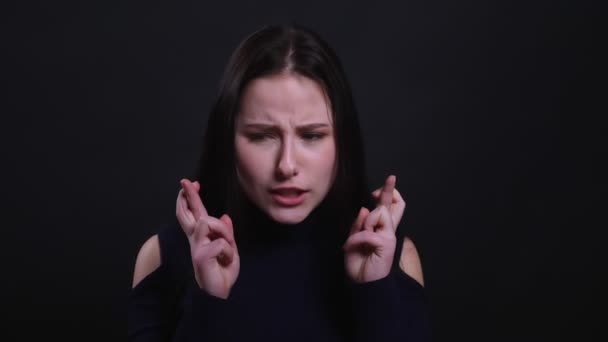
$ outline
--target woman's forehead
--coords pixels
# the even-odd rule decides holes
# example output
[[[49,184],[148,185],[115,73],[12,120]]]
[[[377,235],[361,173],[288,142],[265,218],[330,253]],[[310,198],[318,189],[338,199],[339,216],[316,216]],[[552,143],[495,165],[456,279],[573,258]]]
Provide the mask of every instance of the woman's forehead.
[[[246,126],[281,126],[285,125],[297,127],[303,126],[332,127],[332,121],[330,113],[318,111],[308,112],[300,110],[290,111],[275,111],[271,109],[266,109],[260,108],[241,111],[238,119],[239,125]]]
[[[331,107],[328,102],[322,87],[315,81],[307,77],[291,73],[289,74],[281,74],[264,77],[252,80],[246,88],[242,98],[239,119],[244,123],[262,123],[273,124],[290,123],[300,125],[323,123],[331,124]]]

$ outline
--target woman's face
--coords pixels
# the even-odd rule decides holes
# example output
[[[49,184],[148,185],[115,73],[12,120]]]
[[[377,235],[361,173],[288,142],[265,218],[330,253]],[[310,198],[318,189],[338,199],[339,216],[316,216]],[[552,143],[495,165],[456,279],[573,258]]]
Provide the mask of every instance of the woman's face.
[[[294,73],[282,73],[252,80],[245,89],[242,97],[241,106],[236,122],[235,143],[238,180],[248,197],[274,220],[280,223],[293,224],[301,222],[317,207],[327,194],[335,178],[336,154],[331,108],[319,84],[310,78]]]

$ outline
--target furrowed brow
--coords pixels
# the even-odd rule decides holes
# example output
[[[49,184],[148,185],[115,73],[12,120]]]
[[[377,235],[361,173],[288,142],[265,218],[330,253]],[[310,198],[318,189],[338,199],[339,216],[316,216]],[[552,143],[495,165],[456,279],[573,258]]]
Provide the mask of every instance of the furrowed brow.
[[[264,130],[276,129],[277,127],[276,125],[270,124],[252,123],[248,123],[243,125],[244,128],[248,128]]]
[[[322,128],[328,128],[332,127],[328,124],[324,123],[313,123],[311,124],[310,124],[299,126],[298,127],[299,130],[312,130]]]
[[[254,131],[261,132],[276,133],[281,132],[281,128],[279,126],[271,124],[251,123],[243,125],[243,129],[246,131]]]

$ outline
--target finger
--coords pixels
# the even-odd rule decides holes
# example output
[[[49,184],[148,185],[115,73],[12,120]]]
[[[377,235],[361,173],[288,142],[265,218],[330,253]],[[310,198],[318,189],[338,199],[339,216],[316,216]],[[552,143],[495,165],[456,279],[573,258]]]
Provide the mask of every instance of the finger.
[[[180,183],[184,189],[187,196],[188,204],[189,209],[191,210],[193,214],[196,219],[200,218],[202,216],[206,216],[208,215],[206,210],[199,195],[198,191],[195,190],[195,186],[190,181],[186,179],[182,179]]]
[[[196,182],[193,182],[194,187],[195,185],[195,189],[198,193],[200,190],[200,183],[198,181],[194,181]]]
[[[219,238],[223,238],[228,242],[232,244],[234,241],[233,230],[222,220],[209,216],[206,219],[209,230],[207,235],[210,240],[214,240]]]
[[[183,190],[180,190],[177,197],[176,206],[176,216],[179,223],[182,228],[188,237],[192,234],[193,230],[192,228],[195,222],[194,218],[191,212],[187,208],[187,204],[184,192]]]
[[[348,235],[351,235],[363,229],[362,225],[369,212],[368,208],[362,207],[360,210],[358,215],[351,227],[350,234]]]
[[[215,259],[223,265],[227,265],[231,263],[234,257],[234,248],[224,239],[219,238],[213,241],[206,245],[205,246],[201,255],[204,261],[209,261]]]
[[[211,240],[209,237],[209,233],[210,229],[209,226],[208,221],[210,217],[202,217],[196,221],[192,235],[192,239],[196,242],[207,243]]]
[[[204,214],[204,206],[203,206],[195,186],[192,182],[187,179],[182,179],[180,182],[186,196],[187,202],[187,206],[194,216],[196,220],[197,219]]]
[[[379,206],[370,213],[364,221],[363,226],[366,231],[378,232],[379,233],[384,233],[388,231],[394,235],[394,232],[392,218],[386,206]]]
[[[372,192],[372,196],[376,199],[378,199],[381,191],[382,189],[383,188],[379,188],[377,189]]]
[[[379,202],[382,189],[383,188],[381,188],[374,190],[372,193],[372,197],[378,201],[376,202]],[[397,196],[396,192],[399,192],[395,188],[392,197],[392,201],[391,203],[393,204],[397,202]]]
[[[376,248],[382,247],[383,243],[382,238],[373,232],[367,230],[363,230],[352,235],[348,238],[343,247],[344,251],[348,252],[351,251],[360,249],[365,246],[370,246]]]
[[[403,200],[400,194],[395,187],[393,194],[392,201],[392,203],[395,203],[400,200]],[[378,200],[380,196],[382,189],[383,188],[379,188],[375,190],[372,193],[373,198],[377,199]]]
[[[227,227],[231,235],[233,240],[234,240],[234,233],[233,224],[232,220],[228,214],[223,214],[220,218],[219,220],[223,222]]]
[[[403,202],[405,208],[405,201],[399,191],[395,188],[393,195],[393,201],[394,203],[398,203]]]
[[[407,205],[405,201],[398,190],[395,188],[393,193],[393,197],[391,206],[390,206],[389,210],[393,219],[394,226],[397,227],[399,224]],[[372,195],[377,201],[379,197],[381,189],[380,188],[371,193]]]
[[[389,175],[386,180],[384,185],[381,191],[378,205],[383,205],[389,208],[391,204],[393,199],[393,192],[395,188],[396,178],[397,177],[393,175]]]
[[[380,214],[381,208],[384,206],[380,206],[378,207],[372,211],[370,213],[365,219],[363,223],[363,230],[374,231],[376,226],[378,225],[380,218]]]
[[[395,189],[394,194],[394,200],[393,204],[390,209],[391,215],[393,220],[394,228],[396,229],[400,222],[402,218],[404,211],[406,207],[406,203],[397,189]]]

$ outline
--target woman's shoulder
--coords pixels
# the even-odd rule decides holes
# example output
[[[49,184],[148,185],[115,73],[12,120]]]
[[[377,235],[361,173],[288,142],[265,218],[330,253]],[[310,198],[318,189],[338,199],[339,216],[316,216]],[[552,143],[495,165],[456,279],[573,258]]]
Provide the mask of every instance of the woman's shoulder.
[[[148,238],[142,245],[137,255],[133,277],[133,288],[142,280],[157,269],[162,265],[168,270],[170,275],[174,277],[178,277],[189,269],[186,267],[190,262],[189,244],[186,236],[177,222],[173,222],[161,226],[157,233]]]
[[[399,259],[399,266],[400,270],[418,282],[422,286],[424,286],[424,280],[421,260],[417,249],[414,243],[411,238],[407,236],[403,236],[401,247],[401,251]]]
[[[133,276],[132,287],[136,286],[146,277],[160,267],[161,264],[160,249],[158,234],[155,234],[147,239],[140,248],[136,260]]]

